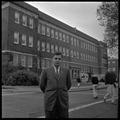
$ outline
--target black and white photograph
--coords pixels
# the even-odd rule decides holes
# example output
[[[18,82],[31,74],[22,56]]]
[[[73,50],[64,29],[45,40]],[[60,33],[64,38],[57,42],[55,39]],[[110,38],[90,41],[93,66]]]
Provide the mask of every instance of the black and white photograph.
[[[119,13],[118,11],[119,5],[117,0],[115,1],[50,1],[2,1],[1,20],[2,18],[2,41],[1,39],[2,47],[1,51],[2,61],[2,78],[1,82],[2,94],[2,118],[119,118],[119,96],[120,82],[119,78],[120,72],[118,66],[118,49],[119,43],[118,38],[118,19]]]

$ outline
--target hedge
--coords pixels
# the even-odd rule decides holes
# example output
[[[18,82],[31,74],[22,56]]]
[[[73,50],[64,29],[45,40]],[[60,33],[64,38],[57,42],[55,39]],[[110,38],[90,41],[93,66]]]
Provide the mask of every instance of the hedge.
[[[21,70],[16,71],[18,72],[14,72],[10,74],[6,82],[6,85],[22,85],[27,86],[34,85],[38,85],[39,83],[39,78],[37,74],[31,71]]]

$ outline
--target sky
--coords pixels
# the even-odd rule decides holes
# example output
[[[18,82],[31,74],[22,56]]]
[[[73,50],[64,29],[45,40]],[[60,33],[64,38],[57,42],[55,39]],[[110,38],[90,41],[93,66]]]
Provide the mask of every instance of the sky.
[[[76,29],[98,40],[99,41],[103,41],[104,37],[103,36],[104,32],[104,28],[103,27],[99,25],[99,23],[97,19],[96,11],[98,6],[101,5],[101,2],[39,2],[35,1],[37,2],[25,2],[35,7],[41,11],[42,12],[54,18],[59,20],[60,21],[72,27],[76,27]]]

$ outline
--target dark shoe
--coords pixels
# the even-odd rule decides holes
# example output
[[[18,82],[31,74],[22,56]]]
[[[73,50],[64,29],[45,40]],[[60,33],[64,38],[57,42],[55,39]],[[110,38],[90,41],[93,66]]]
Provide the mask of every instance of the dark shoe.
[[[96,99],[99,97],[97,96],[95,97],[93,98]]]
[[[106,103],[106,99],[104,97],[104,103]]]

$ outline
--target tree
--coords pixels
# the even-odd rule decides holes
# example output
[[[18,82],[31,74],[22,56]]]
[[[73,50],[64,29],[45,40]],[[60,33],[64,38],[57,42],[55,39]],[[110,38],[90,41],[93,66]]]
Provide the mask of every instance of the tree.
[[[98,5],[97,12],[97,20],[98,20],[100,25],[104,27],[105,27],[104,35],[104,39],[103,41],[107,43],[107,46],[110,51],[110,49],[113,50],[114,48],[118,48],[118,2],[102,2],[102,3],[99,7]]]

